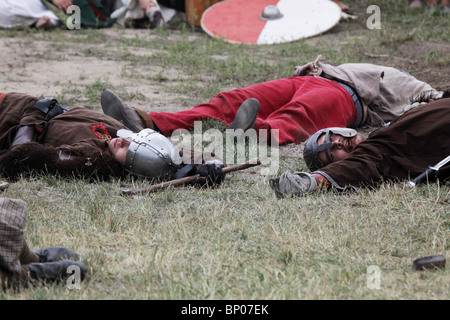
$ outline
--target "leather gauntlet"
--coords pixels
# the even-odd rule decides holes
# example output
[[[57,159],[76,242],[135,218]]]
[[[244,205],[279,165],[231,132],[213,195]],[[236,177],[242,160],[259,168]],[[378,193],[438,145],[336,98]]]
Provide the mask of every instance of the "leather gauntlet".
[[[33,126],[21,126],[17,131],[14,139],[11,144],[10,149],[18,145],[34,141],[36,134],[35,127]]]

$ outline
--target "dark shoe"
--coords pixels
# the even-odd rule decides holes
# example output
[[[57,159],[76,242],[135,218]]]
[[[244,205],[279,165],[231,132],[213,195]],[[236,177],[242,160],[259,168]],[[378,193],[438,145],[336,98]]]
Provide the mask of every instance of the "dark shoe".
[[[429,256],[417,259],[413,261],[413,270],[417,271],[426,270],[430,270],[443,269],[445,268],[446,260],[444,256],[442,255],[435,255],[433,256]]]
[[[123,123],[126,127],[135,132],[139,132],[145,128],[145,126],[141,118],[135,110],[126,104],[115,94],[109,90],[104,90],[101,96],[101,105],[104,113],[109,116]]]
[[[39,280],[52,282],[60,280],[64,280],[73,275],[80,277],[80,280],[83,280],[87,271],[86,267],[83,263],[75,261],[60,261],[58,262],[36,263],[31,263],[27,265],[30,271],[30,278],[33,280]]]
[[[160,27],[165,26],[165,24],[161,11],[157,10],[159,11],[155,11],[152,16],[152,19],[148,19],[150,20],[150,28],[153,29]]]
[[[66,248],[62,247],[49,247],[47,248],[39,249],[34,251],[34,254],[35,253],[39,256],[40,262],[54,262],[64,260],[71,260],[80,261],[81,259],[80,255]]]
[[[258,100],[254,98],[251,98],[244,101],[239,108],[236,113],[234,121],[229,125],[227,129],[234,129],[232,130],[242,129],[244,132],[250,128],[254,128],[260,105]]]
[[[275,191],[275,194],[278,199],[280,199],[284,198],[285,195],[281,192],[280,193],[279,182],[279,177],[275,178],[273,178],[269,180],[269,184],[271,188]]]

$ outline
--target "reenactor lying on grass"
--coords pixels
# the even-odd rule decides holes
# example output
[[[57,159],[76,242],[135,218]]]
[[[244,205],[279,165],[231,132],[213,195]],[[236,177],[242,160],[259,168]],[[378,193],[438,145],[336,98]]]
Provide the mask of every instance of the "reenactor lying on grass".
[[[152,29],[167,25],[166,23],[175,16],[176,11],[166,7],[162,13],[161,8],[156,0],[51,0],[28,0],[26,1],[0,1],[0,28],[21,28],[25,26],[34,27],[38,29],[49,29],[58,27],[62,25],[69,29],[94,28],[105,28],[110,27],[117,23],[125,27],[134,28],[148,28]]]
[[[362,187],[374,187],[385,181],[394,181],[410,179],[422,176],[430,166],[435,166],[424,178],[431,181],[437,178],[444,179],[450,177],[450,161],[442,161],[450,156],[450,94],[446,92],[443,98],[415,108],[401,116],[389,125],[375,131],[366,138],[358,134],[353,129],[343,128],[329,128],[320,130],[309,138],[305,145],[303,157],[311,173],[304,172],[292,173],[288,171],[284,173],[279,177],[271,179],[270,184],[278,197],[291,196],[298,196],[312,193],[322,188],[334,188],[338,190],[355,189]]]
[[[181,156],[186,149],[179,150],[169,139],[151,129],[146,129],[136,133],[131,132],[120,122],[99,112],[82,107],[70,109],[51,98],[39,99],[35,97],[18,93],[0,94],[0,170],[4,177],[14,179],[24,174],[29,174],[35,171],[69,177],[84,177],[92,179],[108,180],[113,177],[121,178],[132,175],[149,179],[160,179],[179,178],[189,175],[200,174],[201,178],[196,181],[196,185],[204,185],[213,186],[221,183],[224,178],[222,170],[224,162],[210,153],[208,159],[200,152]]]
[[[208,102],[200,104],[190,109],[174,113],[164,112],[146,112],[129,106],[108,89],[102,95],[101,103],[104,113],[124,123],[131,131],[138,132],[146,127],[160,132],[168,138],[174,131],[180,129],[192,130],[195,121],[212,118],[220,121],[231,128],[245,130],[251,127],[267,135],[258,137],[264,141],[272,141],[272,131],[278,130],[278,144],[297,143],[303,142],[316,131],[328,127],[347,127],[356,128],[363,125],[380,126],[402,115],[408,107],[424,94],[430,94],[436,99],[441,97],[443,92],[435,89],[405,72],[395,68],[363,63],[351,63],[334,66],[320,62],[320,56],[316,61],[297,68],[293,77],[269,81],[243,88],[220,93]],[[244,125],[231,124],[238,115],[246,120]]]
[[[79,28],[98,28],[111,27],[116,21],[110,17],[110,12],[107,8],[112,7],[114,0],[29,0],[25,1],[0,1],[0,28],[21,28],[25,26],[34,27],[38,29],[49,29],[58,27],[62,25],[70,29]]]

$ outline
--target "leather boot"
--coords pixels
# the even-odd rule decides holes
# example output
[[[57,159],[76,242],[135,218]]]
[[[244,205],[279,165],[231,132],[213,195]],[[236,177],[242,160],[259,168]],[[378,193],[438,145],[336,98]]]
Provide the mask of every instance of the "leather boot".
[[[138,113],[135,109],[130,107],[125,103],[115,94],[111,91],[107,89],[108,90],[104,90],[101,96],[101,105],[104,113],[109,116],[123,123],[126,127],[134,132],[139,132],[145,128],[149,128],[154,129],[151,119],[145,114],[146,118],[143,119],[143,113],[141,112]]]
[[[244,101],[239,108],[236,113],[234,121],[229,125],[227,129],[234,129],[232,130],[242,129],[244,132],[250,128],[254,128],[256,120],[259,110],[260,104],[258,100],[254,98],[251,98]]]
[[[64,280],[74,274],[74,271],[77,267],[79,271],[80,280],[83,280],[87,271],[86,267],[83,263],[76,261],[61,261],[57,262],[33,263],[27,265],[30,272],[30,276],[31,280],[39,280],[51,282]],[[72,265],[75,269],[69,269]]]
[[[65,260],[80,261],[81,259],[80,255],[66,248],[62,247],[47,247],[49,248],[44,248],[36,250],[34,252],[39,258],[39,262],[55,262],[63,260]]]

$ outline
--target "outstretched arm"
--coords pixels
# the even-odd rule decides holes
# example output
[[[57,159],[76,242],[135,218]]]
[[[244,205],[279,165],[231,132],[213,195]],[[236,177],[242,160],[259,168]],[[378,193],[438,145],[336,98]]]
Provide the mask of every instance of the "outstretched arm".
[[[270,180],[270,185],[275,192],[278,198],[283,198],[287,196],[300,196],[311,193],[323,188],[329,188],[331,185],[329,181],[323,176],[319,174],[314,174],[303,172],[292,173],[287,171],[280,176],[281,177],[274,178]]]

